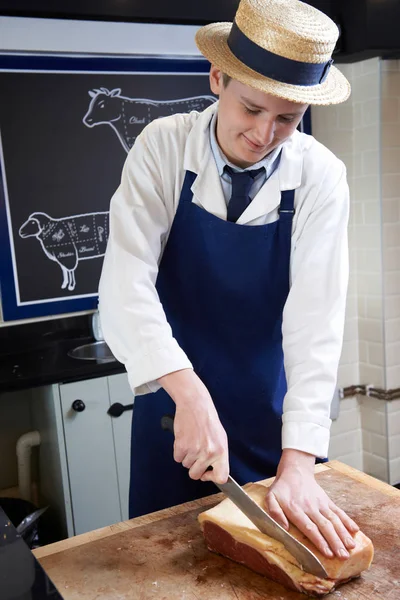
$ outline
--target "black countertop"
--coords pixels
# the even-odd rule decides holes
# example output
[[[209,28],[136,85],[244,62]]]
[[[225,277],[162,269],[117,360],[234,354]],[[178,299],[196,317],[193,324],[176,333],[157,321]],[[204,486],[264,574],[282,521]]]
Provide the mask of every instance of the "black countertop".
[[[0,393],[10,391],[25,389],[53,383],[65,383],[126,372],[125,367],[117,361],[102,363],[95,360],[80,360],[69,356],[68,351],[74,348],[94,341],[86,318],[66,319],[54,322],[49,321],[42,323],[28,325],[23,327],[15,326],[5,327],[0,333]]]
[[[50,343],[45,347],[40,347],[34,350],[22,351],[1,357],[0,372],[0,392],[24,389],[59,382],[68,382],[125,372],[124,366],[119,361],[103,363],[92,360],[79,360],[68,356],[68,351],[80,345],[93,342],[93,338],[77,338],[79,339],[60,340]]]
[[[25,542],[17,533],[15,528],[2,509],[0,509],[0,600],[63,600],[61,596]]]

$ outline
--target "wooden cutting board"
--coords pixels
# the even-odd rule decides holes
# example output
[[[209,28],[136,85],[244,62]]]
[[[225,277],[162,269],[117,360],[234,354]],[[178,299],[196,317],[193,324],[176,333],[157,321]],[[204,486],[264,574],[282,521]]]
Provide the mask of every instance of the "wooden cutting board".
[[[220,500],[223,494],[218,495],[99,530],[38,549],[34,553],[66,600],[304,600],[304,595],[286,589],[238,564],[207,551],[197,520],[197,515]],[[400,492],[392,487],[336,461],[316,467],[318,481],[334,501],[356,520],[365,534],[372,539],[375,549],[375,557],[370,570],[332,593],[329,598],[340,600],[400,600]]]

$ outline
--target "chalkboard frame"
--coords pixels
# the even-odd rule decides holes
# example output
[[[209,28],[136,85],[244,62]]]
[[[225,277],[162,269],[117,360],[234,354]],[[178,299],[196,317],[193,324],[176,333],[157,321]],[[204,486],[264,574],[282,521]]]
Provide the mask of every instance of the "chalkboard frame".
[[[0,54],[0,72],[66,72],[121,73],[166,73],[182,75],[187,74],[208,74],[210,66],[209,62],[201,56],[115,56],[47,54]],[[18,302],[16,282],[17,275],[13,253],[12,232],[6,194],[6,174],[4,170],[4,162],[0,156],[0,292],[3,321],[11,321],[93,310],[97,309],[98,293],[88,297],[37,301],[22,303]]]

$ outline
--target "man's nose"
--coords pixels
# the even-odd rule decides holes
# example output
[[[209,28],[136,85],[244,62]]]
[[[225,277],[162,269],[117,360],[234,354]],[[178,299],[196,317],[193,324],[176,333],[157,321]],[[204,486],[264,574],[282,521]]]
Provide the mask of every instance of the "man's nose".
[[[269,144],[273,141],[275,133],[275,121],[266,121],[258,126],[257,131],[257,142],[261,145],[265,145],[265,146]]]

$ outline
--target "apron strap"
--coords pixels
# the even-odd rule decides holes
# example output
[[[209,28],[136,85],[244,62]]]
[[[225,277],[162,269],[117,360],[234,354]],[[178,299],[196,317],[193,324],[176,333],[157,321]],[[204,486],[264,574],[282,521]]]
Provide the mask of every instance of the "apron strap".
[[[192,203],[193,194],[191,192],[191,187],[196,179],[197,178],[197,174],[187,170],[185,176],[181,192],[181,198],[184,203]]]
[[[281,192],[281,201],[280,206],[278,210],[279,218],[279,227],[280,229],[288,240],[288,250],[289,252],[288,257],[290,256],[291,240],[292,231],[293,217],[295,213],[294,202],[295,190],[285,190]],[[289,264],[289,258],[288,261]]]
[[[281,202],[278,210],[279,218],[278,224],[279,230],[282,236],[282,242],[280,251],[283,259],[283,263],[284,267],[281,268],[280,275],[283,287],[288,284],[290,288],[290,266],[291,246],[291,242],[293,219],[295,212],[294,204],[295,190],[285,190],[281,192]],[[283,312],[284,303],[281,307]]]
[[[285,190],[281,192],[281,202],[279,207],[278,212],[280,216],[280,220],[284,219],[283,220],[292,222],[295,213],[294,204],[294,197],[295,193],[294,190]]]

